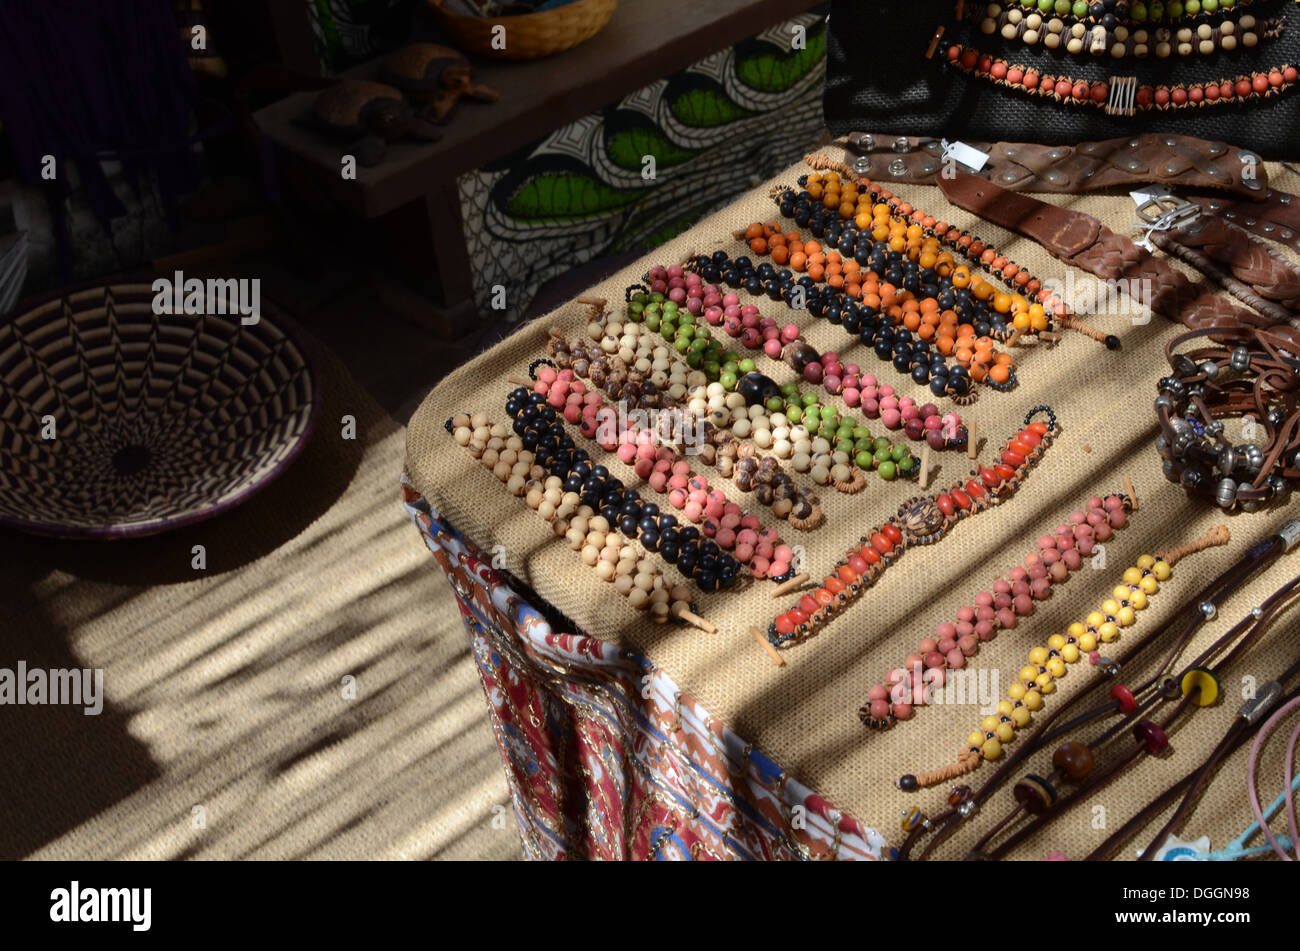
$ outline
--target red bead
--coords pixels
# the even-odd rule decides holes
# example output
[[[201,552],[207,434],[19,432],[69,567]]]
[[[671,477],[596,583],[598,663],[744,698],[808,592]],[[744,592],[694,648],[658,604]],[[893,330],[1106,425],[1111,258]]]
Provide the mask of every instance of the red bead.
[[[1026,428],[1041,437],[1045,436],[1050,432],[1047,424],[1040,422],[1033,422]]]
[[[849,558],[847,567],[857,574],[862,576],[868,569],[868,564],[864,558],[860,555],[854,555]]]
[[[878,553],[883,555],[892,551],[894,544],[882,533],[872,534],[871,543]]]
[[[1120,705],[1120,712],[1127,715],[1133,713],[1137,708],[1137,703],[1131,691],[1123,685],[1117,683],[1112,686],[1110,693],[1111,698],[1118,701]]]
[[[824,587],[817,590],[814,595],[817,603],[821,606],[828,606],[834,603],[836,599],[833,593],[828,589]]]
[[[953,501],[959,510],[965,510],[971,507],[972,502],[969,496],[959,488],[954,488],[950,493]]]
[[[1042,436],[1030,429],[1026,429],[1017,437],[1016,442],[1029,446],[1031,450],[1038,447],[1042,441]]]
[[[941,494],[935,497],[935,504],[945,516],[952,516],[955,511],[954,500],[947,494]]]
[[[1004,462],[993,465],[994,472],[1003,480],[1009,480],[1015,476],[1015,468],[1011,465]]]
[[[900,529],[892,523],[887,523],[882,527],[881,532],[895,545],[901,543],[902,539],[902,534]]]
[[[980,471],[980,478],[988,488],[996,488],[1001,480],[998,474],[993,469],[985,468]]]
[[[809,617],[807,613],[799,609],[792,609],[787,615],[797,628],[807,623]]]
[[[1007,451],[1026,457],[1031,454],[1034,446],[1024,439],[1017,438],[1010,441],[1007,447]]]
[[[1149,754],[1158,755],[1169,746],[1167,735],[1159,725],[1149,720],[1142,720],[1134,728],[1134,737],[1141,743],[1145,745]]]
[[[799,602],[799,609],[810,615],[816,612],[819,608],[818,601],[809,595],[804,595]]]
[[[1243,97],[1249,96],[1252,92],[1254,88],[1251,80],[1245,79],[1241,79],[1236,83],[1235,88],[1236,95]],[[1256,78],[1262,80],[1266,88],[1266,79],[1261,76]]]
[[[1250,87],[1253,92],[1262,94],[1268,90],[1271,80],[1271,76],[1266,76],[1262,74],[1257,74],[1250,82]]]
[[[869,544],[861,550],[861,556],[871,565],[878,564],[881,560],[880,553],[875,549],[873,545]]]
[[[966,483],[965,488],[967,492],[973,501],[977,501],[986,497],[986,493],[983,487],[973,479]]]
[[[774,623],[778,634],[783,635],[788,635],[794,632],[795,624],[788,612],[779,616]]]

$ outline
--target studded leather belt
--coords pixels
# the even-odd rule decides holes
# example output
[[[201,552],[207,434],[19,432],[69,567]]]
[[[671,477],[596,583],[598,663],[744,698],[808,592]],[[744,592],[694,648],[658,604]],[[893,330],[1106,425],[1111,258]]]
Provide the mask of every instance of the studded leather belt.
[[[1185,275],[1123,235],[1116,234],[1094,217],[1075,210],[1062,208],[1025,195],[1012,193],[993,183],[959,171],[952,177],[940,176],[936,182],[950,202],[996,224],[1037,241],[1055,257],[1102,278],[1157,313],[1196,329],[1211,327],[1253,326],[1265,328],[1278,324],[1276,319],[1233,304],[1203,283],[1194,283]]]
[[[1269,189],[1263,162],[1254,153],[1223,143],[1176,135],[1141,134],[1130,137],[1083,143],[1075,146],[1050,146],[1028,143],[966,143],[990,156],[978,175],[1009,190],[1076,194],[1108,187],[1155,183],[1173,186],[1220,189],[1248,200],[1260,200]],[[852,167],[860,175],[881,182],[936,184],[946,160],[944,145],[939,139],[854,132],[848,138],[848,150],[857,157]]]
[[[1212,196],[1193,196],[1189,200],[1196,203],[1208,212],[1232,222],[1260,237],[1278,242],[1300,252],[1300,197],[1290,194],[1266,188],[1262,199],[1257,201],[1238,201],[1220,195]]]

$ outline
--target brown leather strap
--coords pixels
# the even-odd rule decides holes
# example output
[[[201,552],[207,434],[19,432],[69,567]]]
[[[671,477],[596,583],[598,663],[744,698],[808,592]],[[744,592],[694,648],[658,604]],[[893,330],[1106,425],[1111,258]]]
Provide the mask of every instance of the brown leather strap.
[[[1076,146],[1049,146],[1030,143],[966,143],[991,155],[978,175],[1010,190],[1075,194],[1110,187],[1155,183],[1182,187],[1222,189],[1250,201],[1261,199],[1267,191],[1267,171],[1256,155],[1229,145],[1186,136],[1141,134],[1130,137],[1083,143]],[[939,139],[854,132],[849,137],[848,150],[866,163],[855,167],[855,172],[879,182],[934,184],[946,161]]]
[[[1155,312],[1193,328],[1250,325],[1268,327],[1273,321],[1245,308],[1238,307],[1203,284],[1196,283],[1126,237],[1113,232],[1094,217],[1078,211],[1061,208],[1026,195],[1012,193],[995,184],[960,171],[951,177],[940,176],[937,183],[950,202],[1005,228],[1036,240],[1056,257],[1117,285],[1120,289]]]
[[[1200,205],[1207,211],[1232,222],[1260,237],[1275,241],[1300,252],[1300,196],[1267,188],[1261,201],[1239,201],[1221,195],[1192,197],[1188,199]]]

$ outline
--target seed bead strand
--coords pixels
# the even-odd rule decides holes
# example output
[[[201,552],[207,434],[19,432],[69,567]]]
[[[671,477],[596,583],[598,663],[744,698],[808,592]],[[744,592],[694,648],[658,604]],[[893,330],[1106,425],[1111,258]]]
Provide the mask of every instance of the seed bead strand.
[[[637,544],[623,536],[589,506],[581,504],[577,493],[563,491],[563,481],[534,464],[534,454],[523,448],[523,441],[502,424],[491,425],[483,414],[459,414],[447,422],[455,443],[467,450],[517,497],[522,497],[527,505],[552,526],[552,530],[580,554],[584,565],[592,568],[600,579],[608,583],[638,611],[648,614],[657,624],[695,612],[688,587],[671,583]]]
[[[1071,512],[1067,522],[1039,539],[1035,552],[1025,557],[1023,567],[1017,567],[976,597],[974,605],[959,609],[955,621],[939,624],[933,637],[922,638],[917,652],[908,657],[903,666],[890,671],[885,684],[873,685],[857,715],[865,725],[879,730],[909,718],[916,706],[923,704],[926,690],[943,688],[947,671],[964,667],[968,658],[978,654],[980,644],[994,639],[1000,630],[1015,628],[1019,619],[1033,614],[1036,602],[1052,596],[1053,584],[1063,583],[1092,555],[1095,545],[1109,540],[1113,531],[1126,527],[1133,500],[1121,494],[1090,499],[1086,508]]]
[[[1025,417],[1025,429],[1005,442],[998,461],[981,469],[971,470],[969,481],[925,498],[915,497],[902,504],[897,515],[861,539],[861,547],[848,551],[814,594],[805,596],[791,609],[777,616],[768,626],[768,641],[775,647],[808,636],[840,614],[861,591],[873,584],[884,570],[912,546],[932,544],[942,539],[954,525],[1013,496],[1029,470],[1033,468],[1052,442],[1057,429],[1056,415],[1046,406],[1036,407]],[[1038,414],[1046,414],[1048,423],[1034,421]]]
[[[999,702],[996,712],[984,718],[978,730],[970,734],[956,764],[923,773],[903,775],[896,784],[905,791],[935,785],[976,769],[982,761],[999,759],[1006,745],[1013,741],[1018,731],[1029,725],[1033,713],[1039,711],[1069,667],[1087,655],[1092,666],[1110,667],[1097,653],[1099,646],[1117,642],[1123,629],[1132,626],[1163,583],[1171,577],[1174,565],[1185,556],[1228,543],[1227,527],[1218,526],[1198,541],[1167,552],[1139,556],[1135,564],[1124,572],[1121,581],[1101,608],[1069,626],[1064,634],[1053,634],[1044,646],[1035,647],[1028,653],[1028,664],[1019,671],[1017,682],[1008,689],[1008,698]],[[1110,693],[1126,713],[1137,707],[1132,692],[1117,682]],[[1069,759],[1080,744],[1068,744],[1071,749],[1054,757],[1054,764],[1058,758]],[[1086,770],[1083,763],[1071,763],[1069,768],[1083,769],[1082,776],[1092,767],[1089,760]]]

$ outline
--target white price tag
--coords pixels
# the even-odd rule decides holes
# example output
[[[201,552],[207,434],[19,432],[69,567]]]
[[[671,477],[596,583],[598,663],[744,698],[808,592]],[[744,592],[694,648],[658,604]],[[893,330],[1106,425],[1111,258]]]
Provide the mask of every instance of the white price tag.
[[[1130,196],[1134,201],[1136,206],[1140,207],[1153,200],[1171,197],[1172,193],[1166,186],[1160,185],[1150,185],[1138,190],[1130,191]]]
[[[950,157],[959,163],[977,172],[981,170],[989,159],[989,154],[960,141],[950,142],[941,140],[945,155]]]

